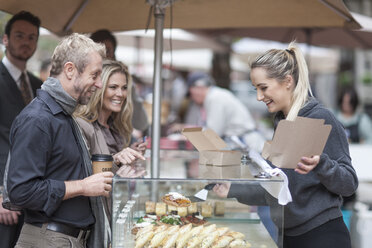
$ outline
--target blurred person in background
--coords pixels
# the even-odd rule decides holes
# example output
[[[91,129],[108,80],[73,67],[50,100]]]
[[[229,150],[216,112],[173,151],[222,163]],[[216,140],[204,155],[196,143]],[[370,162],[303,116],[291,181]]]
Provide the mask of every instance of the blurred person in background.
[[[345,129],[348,139],[350,143],[359,143],[372,144],[372,122],[369,116],[365,113],[358,109],[359,103],[359,98],[357,93],[355,89],[351,87],[343,88],[338,99],[338,109],[335,113],[337,119],[341,122]]]
[[[6,49],[5,55],[0,63],[0,187],[2,189],[3,181],[4,171],[10,146],[9,141],[9,137],[10,129],[14,119],[21,111],[36,95],[36,90],[41,87],[42,82],[32,74],[26,70],[27,61],[31,58],[37,48],[37,44],[39,33],[40,22],[39,18],[28,12],[22,11],[13,16],[7,23],[5,27],[5,33],[3,36],[3,43]],[[10,211],[3,208],[2,203],[2,194],[0,189],[0,231],[1,235],[0,242],[0,248],[14,247],[18,238],[23,222],[23,214],[18,211]]]
[[[133,110],[132,125],[135,130],[134,130],[133,134],[135,138],[139,138],[148,135],[149,123],[148,118],[141,99],[137,94],[134,85],[131,91],[133,106]],[[106,48],[106,59],[116,60],[115,53],[117,45],[117,41],[115,37],[109,30],[105,29],[101,29],[92,33],[90,37],[93,41],[104,44]]]
[[[194,119],[199,123],[193,123],[208,128],[214,131],[228,143],[230,147],[236,147],[236,144],[231,143],[231,137],[235,136],[239,138],[241,142],[250,148],[260,152],[262,150],[265,140],[261,134],[257,131],[255,122],[247,108],[228,90],[215,86],[214,80],[207,74],[203,72],[193,72],[188,76],[187,83],[189,91],[189,96],[193,103],[197,105],[197,107],[193,106],[194,113],[199,110],[198,117]],[[171,129],[171,131],[176,131],[184,127],[181,125],[174,125]]]
[[[49,59],[45,59],[47,60],[42,61],[39,73],[39,77],[43,82],[46,81],[50,74],[51,64],[51,60]]]
[[[251,81],[257,92],[257,100],[265,103],[270,113],[275,113],[274,123],[276,128],[280,120],[294,121],[298,116],[317,119],[324,119],[326,124],[333,126],[322,154],[315,154],[310,157],[302,157],[298,163],[296,169],[282,169],[288,178],[288,185],[293,200],[284,206],[284,248],[331,248],[351,248],[350,234],[343,220],[341,209],[342,197],[352,195],[358,187],[358,179],[351,162],[346,135],[341,124],[329,110],[320,104],[318,100],[312,96],[309,80],[308,70],[304,56],[296,44],[292,42],[287,49],[272,49],[258,56],[251,65]],[[268,205],[269,200],[277,203],[277,199],[273,197],[260,186],[248,188],[237,184],[221,184],[215,186],[214,190],[220,197],[236,197],[241,203],[263,206]],[[270,215],[275,216],[273,208]]]

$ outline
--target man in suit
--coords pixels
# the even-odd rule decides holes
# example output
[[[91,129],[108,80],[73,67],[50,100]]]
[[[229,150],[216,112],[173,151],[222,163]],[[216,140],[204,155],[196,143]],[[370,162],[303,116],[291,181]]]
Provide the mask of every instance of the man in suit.
[[[23,222],[23,213],[16,211],[8,211],[2,207],[3,198],[2,197],[2,190],[4,171],[10,144],[9,143],[9,136],[11,124],[15,118],[21,111],[33,98],[36,94],[36,89],[40,88],[42,82],[26,70],[26,64],[28,60],[35,52],[39,35],[40,19],[28,12],[22,11],[12,17],[7,23],[5,27],[5,33],[3,36],[3,43],[6,49],[5,55],[0,64],[0,160],[0,230],[1,236],[0,243],[0,247],[4,248],[9,247],[14,247],[18,238]]]

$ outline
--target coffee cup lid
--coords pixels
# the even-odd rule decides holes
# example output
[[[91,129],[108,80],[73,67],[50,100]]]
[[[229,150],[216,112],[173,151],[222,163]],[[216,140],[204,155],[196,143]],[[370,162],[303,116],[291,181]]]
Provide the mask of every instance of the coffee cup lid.
[[[112,155],[108,154],[93,154],[92,157],[92,161],[113,161],[113,159]]]

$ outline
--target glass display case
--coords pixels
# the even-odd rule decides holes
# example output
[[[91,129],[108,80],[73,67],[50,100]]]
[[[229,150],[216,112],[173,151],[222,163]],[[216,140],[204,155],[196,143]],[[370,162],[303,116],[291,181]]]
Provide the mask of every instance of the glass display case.
[[[243,161],[241,165],[218,167],[198,164],[198,151],[172,151],[160,150],[160,178],[150,178],[151,159],[135,165],[138,170],[147,169],[147,175],[142,178],[129,179],[115,176],[113,180],[112,207],[112,247],[140,248],[145,247],[221,247],[257,247],[261,248],[282,247],[283,239],[283,206],[279,205],[276,199],[272,200],[267,200],[270,196],[261,185],[277,187],[283,182],[282,178],[263,176],[259,169],[251,161]],[[163,203],[162,198],[171,192],[175,192],[190,199],[192,203],[187,207],[178,207]],[[221,187],[225,186],[235,190],[239,194],[231,197],[231,192],[225,197],[226,190],[222,190],[219,194],[210,189],[216,184]]]

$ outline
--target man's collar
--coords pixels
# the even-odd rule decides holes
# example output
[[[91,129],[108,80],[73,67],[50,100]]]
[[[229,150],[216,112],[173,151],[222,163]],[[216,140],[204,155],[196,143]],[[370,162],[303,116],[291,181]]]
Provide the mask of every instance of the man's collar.
[[[15,82],[17,82],[21,75],[22,71],[17,67],[13,64],[11,62],[7,57],[8,56],[4,56],[2,60],[2,61],[4,65]]]

